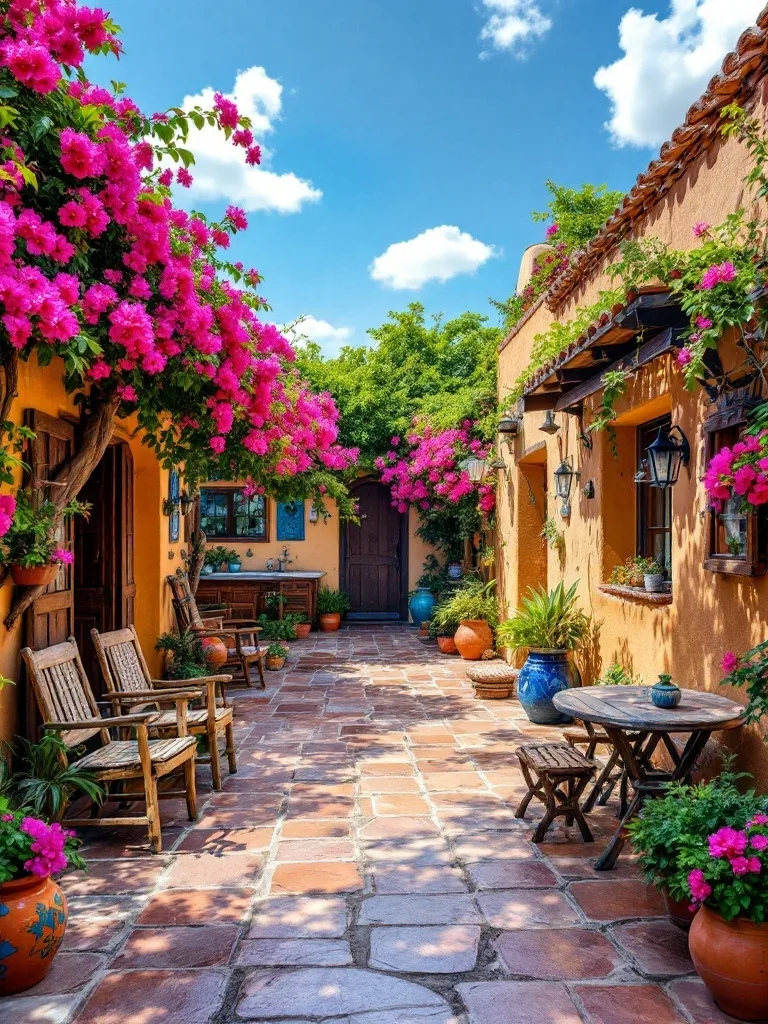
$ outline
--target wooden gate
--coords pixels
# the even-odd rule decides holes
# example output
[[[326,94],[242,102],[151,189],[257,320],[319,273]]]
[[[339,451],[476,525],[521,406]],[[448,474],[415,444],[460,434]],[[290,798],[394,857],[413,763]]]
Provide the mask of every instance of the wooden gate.
[[[408,538],[407,517],[392,507],[389,489],[377,481],[365,481],[352,490],[359,504],[360,526],[349,522],[342,531],[341,571],[342,586],[349,594],[351,606],[350,616],[362,618],[398,619],[407,617],[407,576]]]

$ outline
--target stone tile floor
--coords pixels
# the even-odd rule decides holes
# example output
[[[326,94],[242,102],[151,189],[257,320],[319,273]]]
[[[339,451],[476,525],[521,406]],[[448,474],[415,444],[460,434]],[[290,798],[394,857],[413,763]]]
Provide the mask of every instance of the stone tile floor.
[[[597,842],[587,847],[576,831],[559,824],[538,848],[528,840],[539,809],[532,806],[527,823],[513,817],[524,788],[513,750],[531,737],[560,739],[559,731],[530,725],[517,701],[476,701],[459,659],[443,656],[404,626],[355,626],[295,643],[285,672],[270,674],[267,692],[234,690],[239,771],[214,795],[207,769],[199,769],[200,819],[191,826],[178,803],[163,802],[165,852],[150,856],[142,829],[92,830],[86,837],[90,873],[64,879],[72,916],[65,941],[46,982],[22,996],[0,1001],[0,1024],[198,1024],[249,1021],[261,1024],[596,1024],[719,1024],[731,1020],[716,1009],[692,969],[685,935],[667,922],[661,902],[626,854],[612,873],[595,875],[591,863],[615,827],[613,804],[589,816]]]

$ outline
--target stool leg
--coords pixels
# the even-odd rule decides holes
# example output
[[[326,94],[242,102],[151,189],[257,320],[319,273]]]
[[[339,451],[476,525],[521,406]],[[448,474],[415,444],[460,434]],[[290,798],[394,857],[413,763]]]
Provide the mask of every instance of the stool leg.
[[[557,815],[557,802],[553,785],[549,778],[546,774],[540,777],[546,794],[546,813],[536,829],[532,838],[532,841],[537,844],[542,842],[552,822]]]
[[[589,781],[590,776],[583,776],[578,781],[574,789],[572,806],[573,814],[582,836],[585,842],[590,843],[594,842],[594,838],[584,817],[579,803],[579,799]]]
[[[515,813],[516,818],[524,818],[529,805],[536,792],[537,785],[532,779],[527,766],[521,761],[520,766],[523,777],[528,787],[528,791],[522,799]]]

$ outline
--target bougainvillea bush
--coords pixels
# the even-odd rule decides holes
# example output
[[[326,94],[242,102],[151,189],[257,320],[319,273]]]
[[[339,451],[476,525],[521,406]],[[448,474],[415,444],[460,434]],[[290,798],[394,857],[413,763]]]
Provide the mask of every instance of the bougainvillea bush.
[[[192,484],[214,472],[225,478],[252,477],[252,486],[295,491],[297,477],[321,496],[338,486],[330,472],[347,468],[356,454],[337,445],[337,410],[330,396],[313,394],[292,367],[295,355],[287,339],[258,316],[267,305],[258,293],[260,273],[225,259],[232,235],[248,227],[244,211],[231,205],[216,222],[175,207],[172,189],[191,185],[194,157],[187,145],[196,128],[216,126],[249,164],[259,163],[260,151],[250,125],[230,98],[216,93],[213,109],[170,110],[145,116],[116,82],[109,91],[89,82],[83,69],[84,54],[120,54],[119,30],[104,11],[69,0],[0,0],[0,354],[9,379],[0,419],[7,422],[17,360],[35,358],[43,367],[60,357],[67,389],[77,393],[84,415],[82,440],[71,461],[60,470],[50,499],[61,509],[73,499],[103,454],[117,416],[135,415],[144,439],[166,466],[183,465]]]
[[[48,823],[24,810],[11,810],[5,798],[0,798],[0,884],[27,875],[34,875],[41,878],[59,874],[69,866],[84,870],[85,863],[77,851],[80,844],[73,831],[65,828],[58,823]]]
[[[390,486],[393,504],[402,514],[412,507],[417,509],[421,522],[418,533],[427,541],[441,546],[449,559],[462,558],[464,540],[487,526],[495,508],[495,490],[491,483],[473,483],[464,465],[468,458],[487,459],[492,453],[488,445],[475,436],[475,423],[466,419],[459,428],[437,431],[433,429],[428,420],[416,419],[410,434],[404,440],[396,436],[391,439],[391,449],[376,461],[376,467],[381,473],[382,482]]]
[[[759,506],[768,504],[768,429],[755,434],[748,435],[730,447],[723,447],[711,458],[706,470],[704,481],[711,505],[716,511],[720,511],[732,498],[738,498],[745,512],[755,511]]]

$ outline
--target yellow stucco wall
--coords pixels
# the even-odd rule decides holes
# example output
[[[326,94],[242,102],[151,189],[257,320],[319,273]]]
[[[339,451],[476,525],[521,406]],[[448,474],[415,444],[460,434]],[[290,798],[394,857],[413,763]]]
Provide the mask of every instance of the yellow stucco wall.
[[[740,652],[765,639],[768,620],[768,578],[720,575],[703,569],[708,540],[705,491],[700,482],[706,464],[703,424],[709,409],[703,390],[685,391],[681,374],[666,355],[638,373],[617,408],[618,459],[613,458],[605,433],[595,435],[592,452],[577,441],[578,420],[566,414],[555,414],[561,431],[552,438],[539,430],[544,412],[527,412],[512,454],[503,449],[507,470],[499,476],[499,549],[502,613],[511,613],[530,584],[580,581],[581,604],[592,615],[597,633],[594,647],[582,661],[592,679],[616,659],[651,683],[660,672],[669,672],[681,686],[719,691],[721,656],[726,649]],[[615,564],[636,553],[635,426],[668,412],[687,435],[692,449],[691,465],[682,471],[672,496],[673,604],[660,607],[608,595],[597,589]],[[691,227],[702,220],[716,225],[745,202],[743,178],[749,168],[747,154],[737,141],[718,142],[672,187],[637,228],[638,234],[655,235],[674,246],[687,249],[695,243]],[[527,364],[535,337],[555,319],[565,322],[573,317],[575,308],[596,301],[599,292],[612,286],[604,265],[586,278],[555,317],[543,304],[502,348],[499,366],[499,395],[502,402]],[[582,478],[574,484],[571,521],[562,520],[554,493],[553,471],[565,455],[572,455]],[[761,734],[754,728],[730,736],[763,787],[768,783],[768,758]],[[565,538],[562,552],[550,549],[537,535],[547,514],[555,519]],[[591,420],[600,396],[595,394],[585,405],[585,423]],[[591,479],[595,486],[595,499],[586,499],[580,490]],[[734,699],[744,701],[743,694],[733,693]]]

